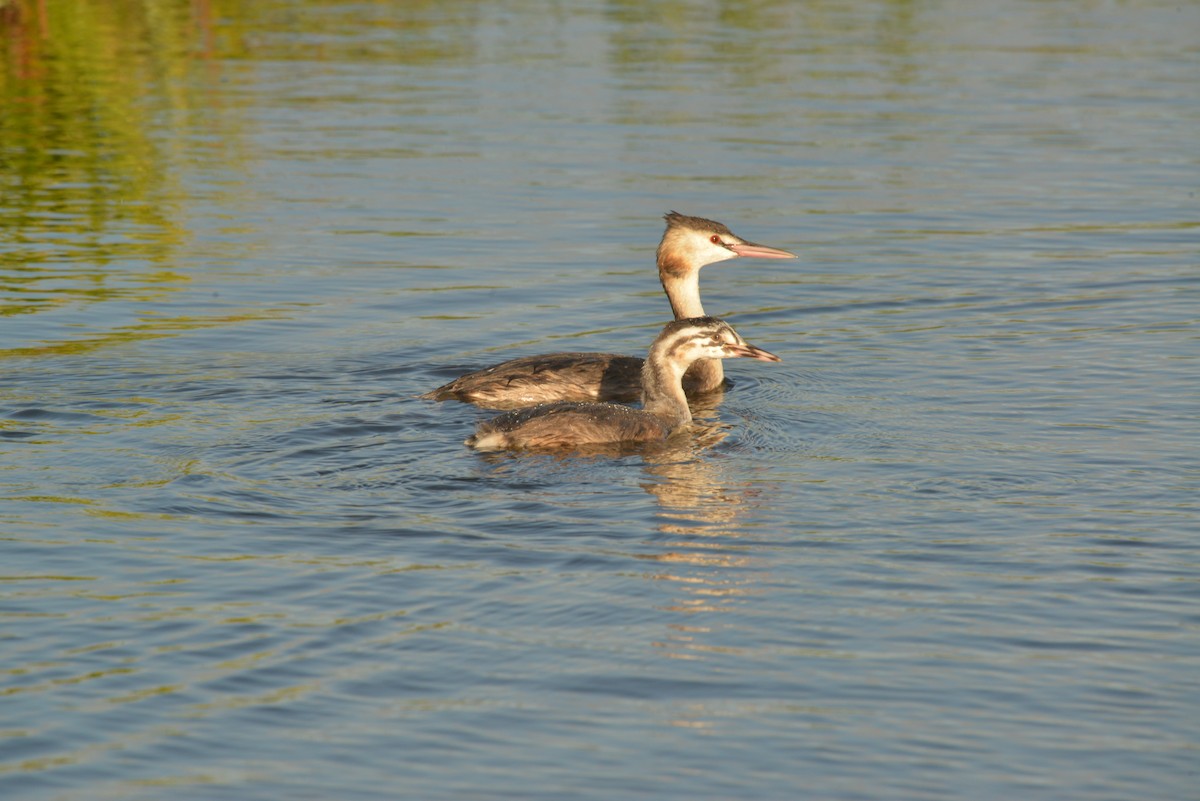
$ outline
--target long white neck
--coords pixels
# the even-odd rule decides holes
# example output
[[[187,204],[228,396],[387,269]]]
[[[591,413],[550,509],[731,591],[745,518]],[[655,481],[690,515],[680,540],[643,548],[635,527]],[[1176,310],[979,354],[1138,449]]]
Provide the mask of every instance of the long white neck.
[[[681,274],[668,273],[660,270],[660,278],[676,320],[705,316],[699,292],[699,271],[691,271]]]
[[[699,284],[699,270],[676,270],[660,263],[660,279],[669,301],[676,320],[706,316],[700,297]],[[695,362],[687,372],[689,383],[699,391],[712,391],[724,383],[722,360],[702,359]]]

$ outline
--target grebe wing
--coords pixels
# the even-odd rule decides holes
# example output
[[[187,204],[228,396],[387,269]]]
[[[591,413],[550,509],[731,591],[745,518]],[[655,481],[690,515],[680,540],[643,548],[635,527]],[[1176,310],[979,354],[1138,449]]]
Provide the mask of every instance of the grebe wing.
[[[463,376],[420,396],[425,399],[438,400],[457,399],[486,408],[509,409],[556,401],[633,401],[640,398],[642,359],[610,353],[565,352],[517,358]]]

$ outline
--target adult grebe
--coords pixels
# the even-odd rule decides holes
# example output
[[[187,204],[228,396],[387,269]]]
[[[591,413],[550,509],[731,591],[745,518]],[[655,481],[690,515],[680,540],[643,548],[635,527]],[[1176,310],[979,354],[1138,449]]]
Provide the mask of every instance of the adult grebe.
[[[661,441],[693,419],[681,383],[688,368],[699,360],[741,357],[778,362],[779,357],[747,343],[725,321],[711,317],[700,317],[674,321],[666,326],[652,344],[641,371],[643,409],[639,410],[613,403],[559,401],[511,411],[480,424],[465,444],[480,450],[571,448],[590,445]]]
[[[641,395],[641,358],[609,353],[564,352],[518,358],[465,375],[420,397],[435,400],[457,399],[487,408],[506,409],[553,401],[634,401]],[[676,320],[704,316],[698,285],[699,272],[706,265],[738,257],[782,259],[797,257],[789,251],[754,244],[735,235],[722,223],[672,212],[665,215],[666,228],[656,253],[659,276]],[[684,390],[689,394],[711,391],[722,385],[725,376],[719,360],[702,359],[694,364],[685,377]]]

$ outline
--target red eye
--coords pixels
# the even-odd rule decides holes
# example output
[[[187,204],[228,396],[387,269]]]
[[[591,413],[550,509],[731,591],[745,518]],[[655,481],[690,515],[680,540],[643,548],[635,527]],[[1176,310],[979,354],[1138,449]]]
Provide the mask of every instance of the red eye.
[[[710,242],[717,244],[723,244],[720,236],[715,234],[710,237]]]

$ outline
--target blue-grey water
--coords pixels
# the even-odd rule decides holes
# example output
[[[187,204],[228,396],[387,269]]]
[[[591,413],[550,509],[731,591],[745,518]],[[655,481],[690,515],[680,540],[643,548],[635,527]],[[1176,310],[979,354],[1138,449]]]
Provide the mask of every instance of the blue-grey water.
[[[0,140],[0,795],[6,799],[1200,799],[1200,200],[1200,5],[1184,2],[478,3],[119,3],[120,14],[77,0],[0,19],[6,96]],[[487,411],[415,397],[461,372],[514,356],[556,350],[642,352],[669,314],[652,263],[666,210],[717,218],[745,238],[798,252],[798,261],[730,261],[703,271],[705,305],[784,363],[730,362],[734,385],[681,444],[618,456],[477,455],[461,443]]]

